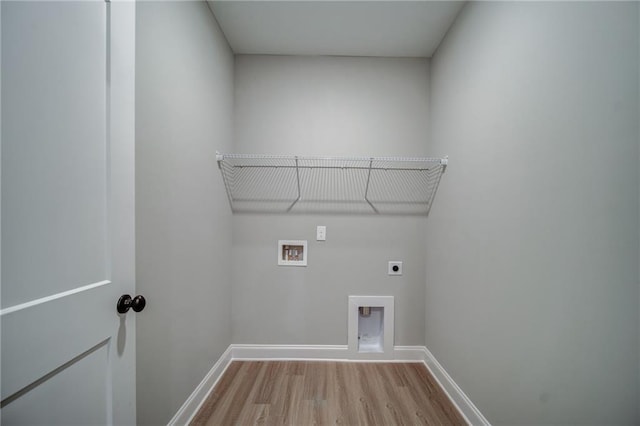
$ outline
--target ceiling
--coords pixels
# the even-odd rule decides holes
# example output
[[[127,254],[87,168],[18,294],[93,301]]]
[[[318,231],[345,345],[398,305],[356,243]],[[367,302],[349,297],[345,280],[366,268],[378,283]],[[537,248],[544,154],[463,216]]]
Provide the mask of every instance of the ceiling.
[[[431,57],[464,4],[462,1],[365,1],[306,0],[300,1],[274,1],[266,0],[252,1],[232,0],[220,1],[208,0],[209,4],[233,51],[237,54],[308,55],[403,57]]]

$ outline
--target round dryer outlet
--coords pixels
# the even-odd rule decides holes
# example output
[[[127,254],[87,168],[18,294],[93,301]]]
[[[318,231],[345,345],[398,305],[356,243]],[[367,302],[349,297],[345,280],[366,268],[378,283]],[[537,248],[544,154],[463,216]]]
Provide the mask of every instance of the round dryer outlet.
[[[402,275],[402,261],[389,261],[388,264],[388,275],[393,275],[395,276]]]

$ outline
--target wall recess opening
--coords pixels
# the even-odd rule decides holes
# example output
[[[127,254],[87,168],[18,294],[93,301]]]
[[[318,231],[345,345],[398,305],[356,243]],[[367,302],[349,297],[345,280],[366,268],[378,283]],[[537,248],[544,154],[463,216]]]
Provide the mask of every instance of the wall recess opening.
[[[307,266],[308,253],[306,240],[278,240],[278,266]]]
[[[363,307],[359,307],[358,324],[358,353],[380,353],[384,352],[384,307]]]
[[[369,359],[389,359],[393,358],[394,336],[394,296],[349,296],[348,329],[348,337],[349,351],[352,358]]]

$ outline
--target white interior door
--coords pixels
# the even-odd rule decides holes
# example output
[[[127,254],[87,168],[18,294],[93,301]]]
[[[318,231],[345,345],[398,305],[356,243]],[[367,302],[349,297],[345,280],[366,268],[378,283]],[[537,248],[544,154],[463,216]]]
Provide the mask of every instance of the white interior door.
[[[62,424],[66,425],[135,424],[135,314],[117,315],[115,302],[122,293],[134,294],[134,89],[135,3],[89,0],[62,2],[0,2],[2,48],[1,103],[2,149],[1,156],[1,424]]]

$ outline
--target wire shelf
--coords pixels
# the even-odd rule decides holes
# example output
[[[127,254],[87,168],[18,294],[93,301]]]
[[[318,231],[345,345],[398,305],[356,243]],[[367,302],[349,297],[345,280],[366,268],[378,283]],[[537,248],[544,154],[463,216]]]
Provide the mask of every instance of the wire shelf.
[[[447,158],[361,157],[318,157],[234,154],[217,154],[217,162],[222,174],[232,212],[303,213],[410,214],[427,215],[433,201],[439,182],[448,162]]]

